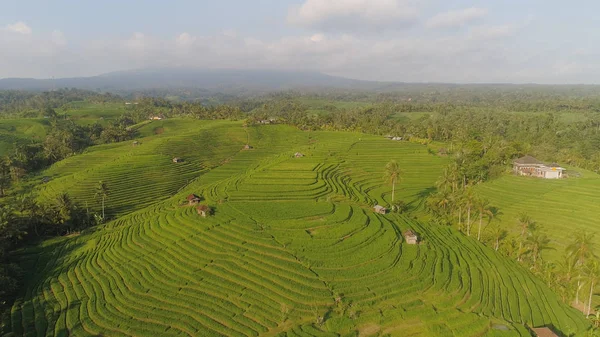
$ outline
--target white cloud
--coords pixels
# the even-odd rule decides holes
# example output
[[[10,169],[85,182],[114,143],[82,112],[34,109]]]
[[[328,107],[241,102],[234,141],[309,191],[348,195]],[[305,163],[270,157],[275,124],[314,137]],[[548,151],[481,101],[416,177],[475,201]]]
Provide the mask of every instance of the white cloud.
[[[176,41],[177,45],[185,47],[188,46],[192,45],[196,40],[196,37],[193,36],[186,32],[182,33],[176,38]]]
[[[434,29],[443,28],[458,28],[466,25],[473,22],[486,16],[488,12],[487,9],[471,7],[465,9],[448,11],[443,13],[438,14],[434,16],[429,19],[425,22],[426,27]]]
[[[65,36],[62,32],[58,30],[54,30],[51,35],[51,39],[54,44],[58,46],[63,46],[67,45],[67,41]]]
[[[474,39],[487,40],[510,37],[515,35],[518,29],[518,26],[513,24],[504,24],[506,25],[488,26],[480,26],[474,27],[469,30],[469,36]]]
[[[32,33],[32,29],[26,24],[20,21],[13,24],[11,24],[7,25],[5,29],[10,32],[22,34],[26,35],[30,35]]]
[[[288,22],[300,26],[316,28],[329,31],[354,31],[379,30],[391,28],[395,28],[412,23],[417,19],[418,13],[417,9],[412,5],[412,1],[404,0],[306,0],[303,4],[291,10],[288,16]]]

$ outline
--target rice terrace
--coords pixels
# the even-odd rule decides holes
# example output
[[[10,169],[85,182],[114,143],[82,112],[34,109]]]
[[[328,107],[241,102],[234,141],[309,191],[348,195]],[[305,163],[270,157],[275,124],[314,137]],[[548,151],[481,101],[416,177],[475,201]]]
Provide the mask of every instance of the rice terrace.
[[[0,15],[0,337],[184,337],[600,337],[600,80],[598,15],[600,2],[563,3],[492,1],[333,0],[199,1],[30,1],[3,2]]]
[[[283,124],[263,125],[237,121],[202,121],[173,118],[140,124],[136,140],[89,147],[84,153],[57,162],[30,180],[46,177],[46,182],[32,187],[42,201],[67,192],[81,205],[96,205],[95,186],[99,180],[111,188],[106,199],[106,213],[114,221],[18,250],[15,255],[26,274],[25,292],[16,299],[4,324],[9,335],[204,336],[327,336],[366,335],[427,336],[529,336],[529,327],[546,326],[571,334],[586,330],[590,326],[582,314],[565,303],[543,282],[516,261],[510,260],[453,228],[432,224],[426,215],[426,201],[451,158],[433,153],[426,145],[355,132],[305,131]],[[404,201],[411,212],[375,212],[373,205],[392,205],[392,186],[382,178],[389,160],[397,161],[402,178],[394,189],[395,199]],[[195,204],[207,205],[214,214],[200,218]],[[409,231],[418,234],[418,244],[408,244],[405,236]]]

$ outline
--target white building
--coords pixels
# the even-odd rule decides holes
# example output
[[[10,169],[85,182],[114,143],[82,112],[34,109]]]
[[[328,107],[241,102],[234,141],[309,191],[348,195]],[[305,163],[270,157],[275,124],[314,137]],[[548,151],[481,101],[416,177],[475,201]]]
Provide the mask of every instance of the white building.
[[[566,170],[559,165],[555,163],[549,164],[545,164],[542,162],[531,156],[528,155],[517,159],[513,163],[513,170],[516,174],[524,176],[530,176],[547,179],[559,179],[564,177],[564,171]]]

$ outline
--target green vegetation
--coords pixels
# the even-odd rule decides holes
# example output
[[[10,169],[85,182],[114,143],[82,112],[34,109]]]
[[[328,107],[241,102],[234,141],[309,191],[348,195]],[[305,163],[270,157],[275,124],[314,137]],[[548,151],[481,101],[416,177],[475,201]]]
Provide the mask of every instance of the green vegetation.
[[[85,153],[57,163],[41,174],[54,178],[42,187],[48,197],[64,188],[81,202],[97,205],[94,196],[99,180],[111,188],[106,203],[107,212],[124,216],[79,235],[46,241],[41,245],[18,250],[15,255],[26,274],[25,292],[14,303],[4,329],[18,335],[227,335],[334,336],[358,333],[373,334],[444,336],[528,336],[525,326],[552,324],[565,334],[582,333],[589,325],[581,314],[566,305],[543,283],[516,262],[511,261],[450,228],[427,224],[400,213],[374,214],[372,204],[392,205],[392,186],[383,179],[386,164],[394,159],[402,170],[402,181],[394,196],[418,210],[449,159],[429,154],[426,146],[356,133],[324,132],[303,132],[289,126],[277,125],[243,128],[241,122],[172,120],[168,123],[181,123],[180,133],[173,125],[164,132],[139,139],[139,147],[128,142],[92,147]],[[185,197],[192,192],[203,196],[204,202],[215,209],[214,217],[200,218],[193,207],[184,206]],[[420,234],[422,245],[407,245],[401,234],[410,228]],[[158,164],[157,176],[144,175]],[[241,150],[249,137],[253,150]],[[172,163],[172,155],[186,159],[183,163]],[[508,327],[508,332],[491,328],[498,324]],[[301,159],[293,156],[297,150],[307,155]],[[151,122],[142,128],[155,129]],[[174,190],[160,190],[163,184]]]

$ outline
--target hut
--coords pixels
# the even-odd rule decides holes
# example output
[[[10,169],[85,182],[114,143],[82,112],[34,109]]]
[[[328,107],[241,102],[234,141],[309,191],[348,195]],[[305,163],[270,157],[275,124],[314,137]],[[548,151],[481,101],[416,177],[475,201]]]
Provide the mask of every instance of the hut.
[[[180,163],[184,161],[183,159],[178,157],[174,157],[172,160],[173,163]]]
[[[385,214],[387,213],[387,209],[384,207],[380,205],[375,205],[374,208],[373,207],[375,213],[381,214]]]
[[[558,335],[549,328],[547,327],[542,327],[538,328],[531,328],[531,329],[535,335],[535,336],[540,337],[559,337]]]
[[[139,141],[133,141],[132,146],[139,146],[140,142],[139,144]]]
[[[304,157],[304,154],[300,153],[301,152],[296,152],[294,155],[295,158],[299,158]]]
[[[210,215],[211,211],[210,207],[209,207],[206,205],[199,205],[196,207],[197,211],[197,212],[200,216],[205,217],[209,215]]]
[[[249,150],[254,148],[248,144],[246,144],[243,149],[245,150]]]
[[[417,234],[413,231],[412,230],[408,230],[404,233],[404,237],[407,244],[417,244],[418,242],[418,238]]]
[[[186,199],[187,199],[189,205],[191,205],[198,204],[201,200],[202,199],[198,196],[194,194],[189,194],[191,195],[188,195]]]

